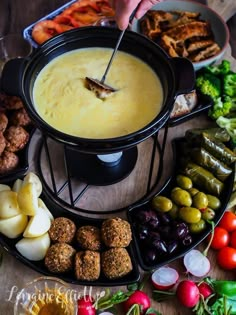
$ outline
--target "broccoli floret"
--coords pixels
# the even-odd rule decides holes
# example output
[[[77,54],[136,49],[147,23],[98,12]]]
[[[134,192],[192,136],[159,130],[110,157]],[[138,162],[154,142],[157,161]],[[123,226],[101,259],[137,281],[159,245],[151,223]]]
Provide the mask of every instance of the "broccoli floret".
[[[221,64],[217,65],[210,65],[205,67],[205,71],[215,75],[224,75],[228,73],[229,73],[231,66],[230,62],[227,60],[222,60]]]
[[[211,118],[216,119],[220,117],[220,116],[224,116],[230,113],[232,106],[233,105],[230,97],[228,96],[221,96],[223,97],[219,97],[213,100],[213,104],[211,108],[208,113],[208,114]]]
[[[199,75],[196,79],[196,87],[198,88],[201,93],[209,96],[213,99],[219,97],[221,93],[221,83],[220,79],[213,75],[209,73],[204,73],[206,74],[199,74]]]
[[[227,95],[232,97],[236,96],[236,73],[232,73],[225,75],[223,78],[223,92]]]
[[[216,122],[220,128],[225,128],[228,133],[230,136],[234,144],[236,144],[236,118],[228,118],[221,116],[216,120]]]

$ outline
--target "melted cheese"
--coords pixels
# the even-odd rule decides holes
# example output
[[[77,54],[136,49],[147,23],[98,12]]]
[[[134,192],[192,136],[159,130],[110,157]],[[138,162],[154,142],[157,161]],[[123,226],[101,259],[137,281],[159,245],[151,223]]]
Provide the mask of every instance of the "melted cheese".
[[[139,59],[123,52],[118,52],[107,76],[106,83],[118,90],[110,96],[104,100],[97,98],[94,92],[88,90],[85,86],[85,76],[92,77],[100,80],[105,70],[112,52],[112,49],[102,48],[87,48],[73,51],[62,55],[56,58],[43,68],[36,79],[34,86],[33,93],[34,105],[39,115],[50,125],[56,129],[67,134],[84,138],[99,139],[111,138],[126,135],[142,128],[152,121],[160,111],[163,100],[163,90],[159,79],[152,69],[145,63]]]

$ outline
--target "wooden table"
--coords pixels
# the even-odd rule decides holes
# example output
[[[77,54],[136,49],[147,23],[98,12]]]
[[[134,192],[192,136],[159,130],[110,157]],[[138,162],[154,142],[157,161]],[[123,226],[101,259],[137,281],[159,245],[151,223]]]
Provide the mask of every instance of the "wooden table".
[[[66,2],[65,0],[36,0],[32,1],[22,0],[8,0],[10,1],[0,0],[0,7],[1,16],[0,23],[0,35],[10,32],[21,32],[23,28]],[[27,267],[5,252],[4,252],[2,264],[0,268],[0,314],[5,315],[9,315],[13,314],[13,305],[16,295],[24,285],[27,282],[32,280],[40,275]],[[235,21],[236,4],[235,0],[209,0],[209,5],[225,17],[226,21],[234,15],[230,24],[232,36],[231,36],[234,52],[236,49],[233,35],[236,34]],[[158,304],[154,302],[151,304],[164,315],[190,314],[187,309],[181,308],[174,299],[171,303],[164,303]],[[210,251],[209,256],[212,266],[211,276],[223,279],[227,279],[236,280],[235,272],[224,272],[217,267],[214,252]],[[200,119],[196,118],[178,127],[171,128],[169,134],[169,140],[174,137],[183,135],[184,130],[199,124]],[[185,276],[181,261],[176,261],[170,265],[177,267],[182,277]],[[232,61],[233,68],[236,70],[236,60],[231,57],[231,50],[229,46],[226,57]],[[77,292],[82,292],[84,288],[76,285]],[[33,161],[34,153],[31,148],[30,160]],[[94,288],[94,292],[101,289],[103,288]],[[119,289],[114,287],[114,290]]]

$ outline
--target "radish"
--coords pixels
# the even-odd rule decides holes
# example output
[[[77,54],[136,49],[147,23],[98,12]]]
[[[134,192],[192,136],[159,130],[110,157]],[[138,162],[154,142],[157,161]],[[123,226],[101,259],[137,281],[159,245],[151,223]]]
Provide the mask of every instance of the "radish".
[[[99,313],[99,315],[115,315],[113,313],[109,312],[101,312],[103,313]]]
[[[178,284],[176,292],[176,295],[181,304],[186,307],[191,308],[193,307],[199,302],[200,296],[199,290],[197,286],[193,281],[187,280],[183,280]]]
[[[139,306],[142,315],[143,314],[144,314],[146,310],[150,307],[151,304],[150,299],[147,294],[142,291],[138,290],[134,291],[124,303],[123,301],[123,307],[125,312],[127,313],[130,309],[132,307],[135,305]]]
[[[189,273],[197,277],[202,277],[206,275],[210,270],[210,263],[207,257],[198,250],[190,250],[184,257],[184,265]]]
[[[159,290],[168,290],[172,288],[177,282],[179,278],[179,274],[178,273],[175,269],[168,267],[161,267],[154,272],[151,277],[152,283],[155,288]]]
[[[78,307],[77,311],[77,315],[96,315],[96,310],[94,306],[93,299],[89,296],[85,296],[81,298],[77,301],[77,307]]]
[[[208,298],[209,296],[213,294],[213,290],[210,285],[209,285],[205,282],[201,282],[198,286],[199,291],[201,295],[202,295],[204,299]]]

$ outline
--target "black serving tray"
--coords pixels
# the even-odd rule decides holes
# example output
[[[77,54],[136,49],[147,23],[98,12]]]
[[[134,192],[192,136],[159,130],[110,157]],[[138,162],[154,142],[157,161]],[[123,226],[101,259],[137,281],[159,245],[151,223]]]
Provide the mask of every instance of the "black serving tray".
[[[142,249],[139,242],[134,225],[135,219],[137,212],[151,207],[151,200],[144,202],[129,209],[127,213],[128,217],[128,221],[130,222],[132,230],[134,243],[135,247],[135,252],[137,256],[139,264],[143,270],[148,271],[158,268],[171,262],[185,255],[189,251],[199,245],[209,234],[212,230],[211,224],[207,224],[207,228],[201,233],[195,235],[191,234],[193,241],[191,245],[187,246],[179,247],[176,251],[171,254],[168,254],[164,256],[160,256],[157,262],[153,264],[147,264],[144,259]],[[178,173],[178,169],[179,164],[178,157],[180,157],[181,151],[179,148],[184,141],[184,138],[177,138],[172,141],[173,155],[173,159],[175,162],[172,173],[171,177],[167,180],[160,190],[156,195],[160,195],[169,196],[171,189],[176,186],[175,178]],[[221,208],[216,211],[216,215],[214,219],[215,226],[217,225],[226,209],[229,200],[232,192],[234,180],[234,175],[235,171],[233,166],[233,172],[225,182],[225,188],[222,193],[220,197],[221,203]]]
[[[16,249],[15,245],[22,237],[22,236],[16,239],[10,239],[6,237],[0,233],[0,243],[5,250],[20,261],[25,265],[38,272],[44,275],[49,276],[56,276],[68,283],[87,286],[97,286],[108,287],[115,286],[126,285],[137,282],[140,278],[140,274],[139,270],[138,265],[135,258],[133,246],[133,242],[126,248],[130,256],[133,266],[133,270],[127,275],[121,278],[117,279],[111,280],[105,277],[102,273],[99,279],[95,281],[89,281],[77,280],[72,270],[70,273],[59,274],[55,274],[48,271],[44,265],[44,261],[31,261],[22,256]],[[50,210],[54,217],[54,218],[63,216],[68,218],[74,221],[77,227],[85,225],[91,225],[101,227],[101,225],[104,220],[100,219],[94,219],[83,217],[71,212],[66,210],[52,202],[44,196],[42,198],[47,206]],[[78,250],[78,247],[74,246],[77,250]]]

